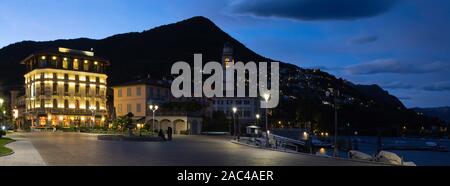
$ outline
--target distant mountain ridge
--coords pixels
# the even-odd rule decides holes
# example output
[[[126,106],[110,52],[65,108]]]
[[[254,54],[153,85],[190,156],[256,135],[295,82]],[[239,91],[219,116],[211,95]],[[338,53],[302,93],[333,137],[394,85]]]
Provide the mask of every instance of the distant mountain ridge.
[[[431,117],[437,117],[449,123],[450,123],[450,106],[446,106],[447,107],[424,108],[413,108],[415,111]]]

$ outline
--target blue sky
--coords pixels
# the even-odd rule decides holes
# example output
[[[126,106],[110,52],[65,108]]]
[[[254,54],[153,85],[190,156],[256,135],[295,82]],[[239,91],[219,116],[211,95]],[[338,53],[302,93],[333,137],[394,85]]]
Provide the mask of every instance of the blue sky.
[[[34,40],[39,41],[85,37],[99,39],[119,33],[147,30],[156,26],[175,22],[199,15],[208,17],[224,30],[253,50],[264,56],[305,67],[317,67],[343,78],[361,84],[378,84],[400,99],[408,107],[430,107],[450,105],[450,1],[446,0],[425,1],[421,0],[285,0],[170,0],[166,1],[138,0],[129,1],[121,0],[0,0],[0,47],[24,40]]]

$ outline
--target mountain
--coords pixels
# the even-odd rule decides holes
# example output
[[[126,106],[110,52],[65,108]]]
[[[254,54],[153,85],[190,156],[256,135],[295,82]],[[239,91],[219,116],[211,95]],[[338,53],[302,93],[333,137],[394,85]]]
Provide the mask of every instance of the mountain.
[[[423,114],[427,116],[440,118],[448,123],[450,123],[450,107],[437,107],[435,108],[412,108],[417,112]]]
[[[172,64],[178,61],[185,61],[192,64],[194,53],[203,53],[203,63],[221,60],[223,47],[226,42],[230,43],[233,47],[236,60],[245,62],[250,61],[260,62],[265,61],[275,61],[257,54],[223,31],[211,21],[204,17],[194,17],[176,23],[160,26],[146,31],[120,34],[98,40],[85,38],[49,41],[42,42],[26,41],[13,44],[0,49],[0,86],[1,92],[5,93],[9,90],[23,87],[23,76],[26,68],[18,63],[33,52],[52,48],[62,47],[83,50],[94,49],[95,55],[109,60],[111,64],[108,70],[108,84],[114,85],[150,75],[155,78],[159,78],[169,75]],[[419,116],[413,111],[406,109],[399,100],[376,85],[357,85],[319,70],[306,69],[290,64],[280,62],[280,80],[281,104],[272,117],[276,119],[284,119],[289,118],[300,122],[306,119],[317,123],[318,128],[324,128],[329,127],[331,113],[329,106],[323,106],[325,92],[330,87],[335,87],[339,89],[344,100],[340,117],[340,122],[351,122],[362,128],[391,127],[395,128],[404,123],[413,126],[417,126],[425,124],[436,124],[436,120],[429,120],[425,117]]]
[[[403,109],[405,109],[405,107],[401,101],[397,98],[395,96],[391,95],[386,91],[381,88],[380,86],[376,85],[355,85],[356,90],[357,89],[364,94],[372,99],[376,102],[390,106],[397,107]]]
[[[193,53],[202,53],[204,62],[220,60],[223,47],[225,42],[230,42],[234,49],[235,54],[242,61],[265,61],[269,60],[252,51],[223,31],[207,18],[203,17],[195,17],[177,23],[162,26],[138,33],[128,33],[115,35],[104,39],[96,40],[84,38],[76,39],[39,42],[27,41],[16,43],[0,49],[0,68],[2,72],[0,76],[2,86],[14,87],[22,83],[22,76],[25,68],[18,63],[32,52],[49,48],[64,47],[83,50],[89,50],[93,48],[96,56],[103,57],[111,61],[112,65],[109,70],[111,84],[121,83],[142,76],[147,76],[148,73],[158,77],[164,74],[170,74],[170,67],[174,62],[181,61],[193,63]]]

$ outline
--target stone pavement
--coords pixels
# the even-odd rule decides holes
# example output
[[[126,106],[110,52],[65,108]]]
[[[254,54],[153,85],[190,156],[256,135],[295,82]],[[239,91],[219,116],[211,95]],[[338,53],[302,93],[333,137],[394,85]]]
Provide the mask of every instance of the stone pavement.
[[[5,136],[13,139],[17,141],[10,143],[6,145],[5,146],[13,150],[14,152],[12,155],[0,157],[0,166],[46,166],[45,162],[39,153],[33,145],[28,139],[16,134],[7,134],[9,135]]]

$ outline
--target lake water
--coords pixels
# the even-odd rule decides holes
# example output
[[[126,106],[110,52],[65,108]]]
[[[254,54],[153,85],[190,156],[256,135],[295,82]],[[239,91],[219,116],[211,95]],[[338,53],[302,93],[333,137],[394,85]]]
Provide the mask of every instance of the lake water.
[[[410,161],[414,162],[417,166],[450,166],[450,152],[426,151],[397,150],[387,150],[387,151],[396,153],[398,155],[404,157],[405,161]],[[450,149],[450,139],[430,139],[412,138],[390,137],[382,137],[382,145],[396,144],[394,143],[404,142],[408,144],[414,144],[419,146],[423,145],[427,142],[433,142]],[[339,137],[342,138],[355,138],[359,141],[358,146],[360,151],[372,155],[376,154],[377,142],[377,137],[367,136],[352,136],[348,137]],[[287,137],[294,139],[298,139],[300,132],[297,130],[291,131],[274,131],[275,134]],[[333,149],[323,149],[317,152],[321,154],[332,155],[333,153]],[[348,157],[348,153],[342,150],[339,154],[340,157],[346,158]]]
[[[427,151],[423,151],[417,150],[418,151],[408,150],[386,150],[392,152],[393,152],[400,156],[404,157],[405,161],[410,161],[414,162],[417,166],[450,166],[450,152]],[[446,139],[428,139],[410,138],[390,137],[382,138],[382,144],[385,145],[394,144],[400,142],[404,142],[408,144],[414,144],[418,146],[424,146],[426,142],[433,142],[450,149],[450,140]],[[361,137],[350,137],[353,138],[357,138],[360,142],[358,143],[359,151],[372,155],[376,154],[376,145],[377,137]],[[332,155],[332,149],[327,149],[327,154]],[[344,158],[348,156],[346,152],[341,152]]]

